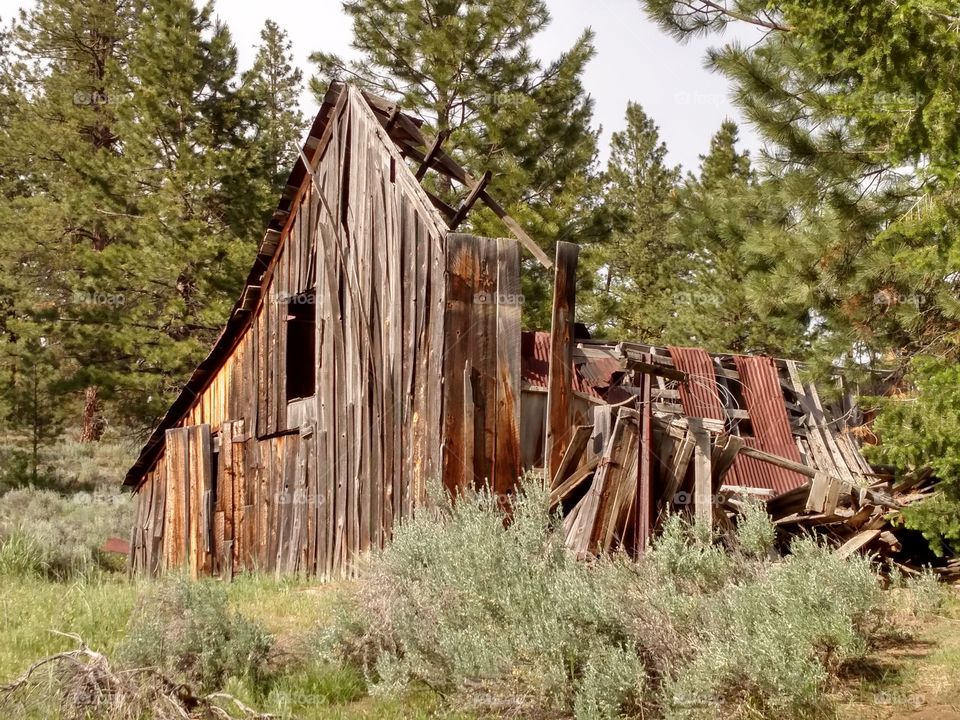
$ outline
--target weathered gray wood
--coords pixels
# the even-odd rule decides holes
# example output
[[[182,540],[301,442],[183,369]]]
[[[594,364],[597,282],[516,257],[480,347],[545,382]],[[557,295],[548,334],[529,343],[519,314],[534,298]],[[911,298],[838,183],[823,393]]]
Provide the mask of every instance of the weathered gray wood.
[[[555,476],[572,431],[571,399],[573,392],[573,369],[572,364],[576,285],[576,272],[579,247],[571,243],[558,242],[556,253],[555,280],[552,311],[551,332],[551,347],[549,367],[545,459],[545,467],[550,478]]]
[[[521,428],[520,424],[521,402],[521,294],[519,249],[515,240],[497,239],[496,326],[497,365],[496,370],[495,464],[494,491],[502,496],[511,492],[517,482],[521,469]]]
[[[694,469],[695,473],[694,496],[694,514],[697,523],[712,528],[713,518],[713,487],[711,467],[711,446],[709,432],[704,428],[700,418],[689,417],[687,422],[695,443],[694,448]]]

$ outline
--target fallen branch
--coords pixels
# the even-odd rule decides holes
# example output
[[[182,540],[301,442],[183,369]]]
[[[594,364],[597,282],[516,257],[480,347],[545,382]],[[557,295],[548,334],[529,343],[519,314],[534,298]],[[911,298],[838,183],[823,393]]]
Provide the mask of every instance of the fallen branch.
[[[69,720],[88,717],[92,714],[112,720],[132,720],[146,716],[159,720],[198,720],[212,718],[223,720],[272,720],[275,716],[255,710],[230,694],[222,692],[200,695],[187,685],[170,679],[154,666],[114,671],[105,655],[90,649],[78,635],[57,632],[74,640],[79,647],[37,660],[12,682],[0,686],[0,708],[11,703],[18,694],[34,689],[45,690],[42,697],[49,698],[51,683],[59,702],[62,715]],[[56,669],[55,677],[39,681],[34,676],[44,667]],[[218,705],[216,701],[224,701],[232,705],[240,715],[232,714]]]

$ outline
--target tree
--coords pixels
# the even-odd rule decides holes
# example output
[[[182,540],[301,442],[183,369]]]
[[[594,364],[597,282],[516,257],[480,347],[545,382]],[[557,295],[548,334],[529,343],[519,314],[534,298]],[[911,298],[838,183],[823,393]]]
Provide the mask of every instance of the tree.
[[[57,361],[55,351],[43,338],[19,338],[18,344],[5,346],[2,394],[6,407],[6,423],[9,428],[26,438],[28,449],[26,456],[26,478],[16,478],[21,481],[25,479],[36,485],[41,480],[40,469],[40,449],[56,438],[63,427],[64,409],[58,388]]]
[[[675,196],[668,233],[673,245],[686,249],[681,271],[682,289],[673,299],[675,309],[664,335],[667,343],[703,346],[711,350],[796,356],[804,353],[806,332],[811,319],[804,306],[780,301],[776,307],[765,307],[763,302],[751,296],[747,281],[750,276],[762,272],[757,259],[749,250],[756,235],[781,232],[784,210],[767,186],[760,182],[747,153],[737,152],[738,127],[728,119],[712,138],[708,155],[700,156],[700,177],[689,175]]]
[[[243,89],[252,105],[257,119],[251,144],[254,155],[251,173],[260,180],[261,192],[257,204],[262,209],[264,226],[275,207],[278,194],[282,189],[298,155],[299,142],[305,128],[305,120],[298,106],[302,83],[302,71],[293,65],[291,45],[286,33],[273,21],[267,20],[260,34],[261,40],[253,66],[243,76]]]
[[[612,334],[657,343],[672,323],[673,306],[677,300],[681,269],[687,261],[682,237],[668,237],[667,228],[672,212],[671,198],[679,178],[679,169],[668,165],[666,159],[667,148],[659,138],[658,129],[639,104],[629,103],[626,110],[626,128],[612,135],[610,157],[604,179],[603,216],[610,233],[588,247],[584,263],[589,272],[581,285],[583,314],[596,335]]]
[[[592,100],[582,88],[582,72],[593,54],[592,33],[585,31],[570,50],[551,63],[541,63],[532,55],[531,40],[550,20],[544,0],[346,0],[343,6],[353,23],[353,46],[360,58],[351,62],[323,52],[310,56],[319,68],[310,85],[319,97],[333,78],[357,82],[380,93],[398,97],[404,108],[422,116],[431,132],[450,131],[445,148],[476,173],[488,168],[495,174],[489,189],[550,255],[557,240],[581,240],[591,230],[598,186],[593,167],[598,134],[591,128]],[[525,316],[530,324],[549,326],[549,275],[532,266],[524,276]],[[503,227],[489,212],[477,208],[469,218],[468,227],[479,234],[500,235]],[[458,201],[448,184],[440,182],[433,188],[452,203]]]
[[[6,81],[29,90],[11,113],[0,164],[18,168],[20,191],[10,193],[0,209],[0,233],[5,277],[15,278],[13,316],[27,331],[22,336],[43,337],[60,359],[58,370],[66,392],[100,387],[116,418],[152,423],[215,338],[239,289],[251,250],[262,232],[262,207],[252,207],[251,149],[257,113],[236,86],[236,52],[226,28],[212,21],[212,7],[195,8],[190,0],[70,3],[65,0],[43,0],[20,17],[13,30],[14,59],[3,68]]]
[[[825,355],[855,361],[870,359],[906,363],[912,354],[941,343],[960,329],[955,272],[958,205],[956,187],[960,132],[951,120],[960,81],[953,69],[960,54],[960,39],[950,22],[957,17],[951,3],[925,0],[892,3],[782,0],[773,3],[738,0],[725,5],[697,0],[643,0],[649,14],[679,38],[718,31],[730,23],[750,24],[765,31],[754,45],[732,43],[709,51],[708,62],[733,81],[736,100],[766,142],[768,156],[763,171],[773,176],[773,188],[790,215],[783,234],[758,240],[755,249],[768,258],[769,271],[757,276],[757,295],[803,297],[817,319],[817,334]]]
[[[120,192],[103,204],[97,202],[105,186],[120,185],[119,139],[116,133],[116,102],[124,79],[119,69],[132,18],[131,3],[91,2],[78,7],[53,0],[45,0],[28,12],[22,12],[9,33],[9,45],[2,70],[3,84],[16,90],[7,106],[1,165],[10,167],[15,181],[7,188],[0,214],[0,236],[4,251],[4,276],[17,279],[5,288],[7,326],[32,318],[35,326],[8,338],[16,345],[25,337],[43,337],[51,347],[58,341],[40,329],[44,317],[53,316],[72,301],[74,289],[68,285],[67,268],[82,255],[101,253],[124,229],[110,213],[122,204]],[[69,365],[58,370],[69,373],[75,366]]]

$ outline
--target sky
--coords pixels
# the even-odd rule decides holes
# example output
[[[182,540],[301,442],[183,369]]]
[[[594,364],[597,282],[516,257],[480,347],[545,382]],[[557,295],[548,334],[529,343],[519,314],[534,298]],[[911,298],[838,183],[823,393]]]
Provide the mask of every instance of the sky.
[[[755,155],[759,142],[730,100],[730,87],[724,78],[702,67],[706,48],[726,40],[714,37],[680,44],[648,20],[642,12],[639,0],[546,0],[553,21],[533,42],[535,54],[548,62],[570,47],[586,26],[594,29],[597,54],[588,66],[583,83],[595,102],[595,123],[601,127],[601,159],[605,159],[611,133],[622,128],[627,101],[639,102],[659,127],[661,137],[666,143],[671,163],[682,165],[684,170],[695,170],[713,135],[727,116],[740,124],[742,145]],[[307,79],[314,71],[307,58],[315,49],[350,55],[351,26],[338,0],[214,0],[215,13],[229,26],[239,51],[241,69],[251,65],[264,20],[272,19],[289,33],[295,58]],[[21,0],[0,0],[0,18],[5,20],[29,2]],[[318,107],[316,100],[305,90],[301,104],[303,112],[312,117]]]

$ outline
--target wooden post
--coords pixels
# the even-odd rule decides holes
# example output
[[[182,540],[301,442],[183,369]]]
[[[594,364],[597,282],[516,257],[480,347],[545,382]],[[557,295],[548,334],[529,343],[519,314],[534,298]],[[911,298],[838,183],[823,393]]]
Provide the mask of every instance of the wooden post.
[[[570,403],[573,390],[572,361],[577,262],[579,247],[573,243],[558,242],[556,252],[555,277],[551,329],[551,342],[549,366],[545,455],[545,463],[548,478],[554,478],[572,431],[572,417]]]
[[[635,527],[634,554],[638,556],[647,550],[651,533],[652,495],[651,465],[652,455],[652,418],[651,414],[652,396],[652,376],[648,373],[644,373],[641,378],[641,409],[638,472],[639,473],[634,508]]]
[[[695,519],[698,524],[704,524],[707,528],[712,527],[713,509],[711,459],[710,434],[704,427],[701,418],[689,417],[688,426],[694,438],[695,443],[694,450],[695,475],[694,496],[694,503]]]

